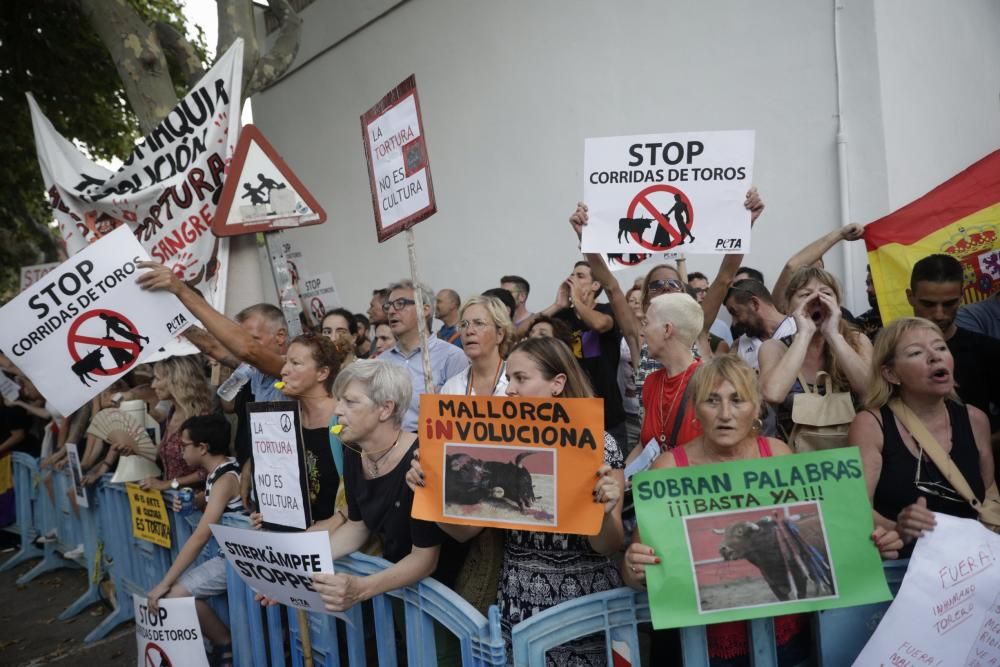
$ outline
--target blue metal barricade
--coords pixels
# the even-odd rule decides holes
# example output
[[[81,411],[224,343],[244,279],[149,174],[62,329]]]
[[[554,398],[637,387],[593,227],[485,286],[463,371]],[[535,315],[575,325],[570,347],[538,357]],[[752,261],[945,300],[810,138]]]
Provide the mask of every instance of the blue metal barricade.
[[[58,616],[59,620],[67,620],[77,615],[90,606],[101,600],[100,584],[105,574],[103,564],[103,545],[98,509],[99,495],[94,487],[88,487],[84,490],[87,495],[88,507],[78,507],[76,512],[70,510],[65,518],[66,522],[72,524],[76,538],[83,547],[83,551],[72,558],[88,571],[88,589]],[[64,471],[62,475],[64,488],[72,489],[72,480],[69,472]],[[61,539],[64,528],[59,529]],[[68,552],[63,552],[65,557],[69,556]]]
[[[178,492],[171,490],[162,491],[169,518],[171,529],[171,549],[170,560],[171,564],[177,557],[181,549],[197,527],[203,515],[200,510],[193,510],[187,515],[172,511],[173,501]],[[225,595],[217,595],[206,600],[222,621],[228,625],[229,611]],[[208,541],[190,567],[195,567],[214,557],[220,552],[214,537],[210,537]]]
[[[80,535],[79,522],[69,517],[72,512],[70,500],[66,495],[66,477],[60,471],[44,470],[36,473],[38,489],[34,506],[35,528],[41,536],[42,546],[42,560],[16,580],[17,585],[25,585],[45,572],[66,567],[80,566],[77,562],[64,558],[63,554],[76,548],[77,544],[76,538]]]
[[[39,491],[38,484],[38,460],[23,452],[12,452],[12,470],[15,498],[15,522],[14,529],[20,538],[20,549],[0,566],[0,572],[11,569],[29,560],[44,556],[43,550],[34,543],[39,534],[36,527],[35,508]]]

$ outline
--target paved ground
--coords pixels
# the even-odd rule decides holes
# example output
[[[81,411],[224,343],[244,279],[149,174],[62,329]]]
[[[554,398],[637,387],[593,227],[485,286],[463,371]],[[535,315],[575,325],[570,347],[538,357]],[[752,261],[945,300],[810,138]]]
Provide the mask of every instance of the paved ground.
[[[99,624],[109,611],[103,604],[96,604],[69,621],[59,621],[56,617],[86,590],[86,573],[81,569],[63,569],[45,573],[25,586],[17,586],[15,580],[38,561],[30,561],[11,571],[0,573],[0,667],[33,667],[39,665],[111,667],[135,666],[136,654],[134,629],[131,623],[120,625],[105,639],[90,645],[83,645],[83,637]],[[0,531],[0,562],[6,561],[15,551],[11,535]]]

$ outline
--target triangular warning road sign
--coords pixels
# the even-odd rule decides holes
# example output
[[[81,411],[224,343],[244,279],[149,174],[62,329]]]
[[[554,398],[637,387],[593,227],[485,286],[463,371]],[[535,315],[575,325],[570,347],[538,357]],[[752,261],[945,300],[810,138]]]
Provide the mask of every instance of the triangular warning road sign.
[[[227,171],[224,185],[212,224],[212,231],[217,236],[228,236],[320,224],[326,221],[325,211],[255,126],[250,123],[242,128],[233,158]]]

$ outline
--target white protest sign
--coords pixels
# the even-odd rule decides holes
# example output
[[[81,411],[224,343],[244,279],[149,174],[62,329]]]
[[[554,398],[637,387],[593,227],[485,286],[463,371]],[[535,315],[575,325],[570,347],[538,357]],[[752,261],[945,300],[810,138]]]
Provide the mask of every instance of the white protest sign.
[[[4,372],[0,371],[0,395],[4,399],[11,401],[17,400],[20,394],[20,387],[18,383],[9,377]]]
[[[866,646],[855,662],[856,667],[872,665],[935,666],[963,665],[969,667],[1000,666],[1000,569],[997,565],[1000,554],[1000,536],[986,529],[977,521],[936,514],[936,527],[917,542],[899,592]]]
[[[43,276],[56,267],[59,266],[59,262],[49,263],[20,267],[20,289],[24,290]]]
[[[193,597],[160,598],[157,611],[149,610],[146,597],[133,594],[135,629],[137,644],[137,665],[146,667],[161,666],[208,667],[209,663],[207,657]]]
[[[671,262],[677,259],[681,253],[672,252],[667,253],[655,253],[651,254],[635,253],[622,253],[606,254],[605,259],[611,271],[615,272],[630,268],[643,267],[651,269],[655,264]]]
[[[75,443],[66,443],[65,446],[67,454],[67,466],[71,475],[73,486],[74,495],[78,506],[88,508],[89,506],[86,491],[82,481],[83,477],[77,446]]]
[[[6,324],[0,330],[0,348],[39,389],[61,414],[68,415],[189,327],[194,318],[175,296],[166,292],[146,292],[135,283],[139,271],[135,263],[150,258],[128,227],[121,227],[79,252],[5,305],[0,311],[0,320]]]
[[[260,512],[265,524],[305,529],[310,523],[307,480],[303,474],[304,460],[297,404],[293,402],[251,403],[248,407],[250,425],[254,478]]]
[[[122,225],[131,229],[152,258],[167,265],[187,283],[198,289],[215,310],[224,311],[228,265],[228,240],[215,237],[210,229],[227,170],[240,130],[241,77],[243,60],[243,42],[239,38],[190,91],[137,145],[118,171],[112,171],[89,159],[70,141],[59,134],[32,97],[28,96],[38,157],[49,200],[68,254],[72,255]],[[170,353],[190,354],[195,350],[185,341],[171,342]]]
[[[751,187],[754,145],[754,131],[720,131],[591,138],[585,140],[584,199],[589,207],[589,224],[583,229],[582,252],[625,253],[660,253],[674,250],[689,253],[749,253],[750,214],[743,206],[747,190]]]
[[[300,282],[300,294],[304,306],[308,306],[317,323],[327,311],[340,307],[341,303],[331,272],[324,272],[312,277],[303,277]]]
[[[308,611],[326,613],[321,597],[314,589],[312,575],[319,573],[334,573],[328,532],[324,531],[293,533],[276,533],[217,525],[212,525],[211,529],[226,558],[246,584],[256,592],[287,605]]]
[[[361,120],[379,243],[383,242],[397,233],[434,213],[436,207],[415,81],[415,77],[411,75],[362,116]]]

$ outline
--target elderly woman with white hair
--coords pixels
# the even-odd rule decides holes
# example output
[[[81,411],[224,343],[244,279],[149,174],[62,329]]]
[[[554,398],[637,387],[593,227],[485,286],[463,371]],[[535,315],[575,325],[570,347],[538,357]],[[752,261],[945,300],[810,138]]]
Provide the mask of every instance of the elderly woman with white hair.
[[[414,453],[418,448],[417,435],[403,430],[402,421],[410,402],[412,387],[407,369],[379,360],[360,360],[341,370],[332,389],[338,401],[335,411],[342,429],[339,436],[344,446],[344,479],[348,508],[346,520],[330,537],[332,556],[336,559],[360,549],[373,533],[383,540],[383,556],[394,565],[375,574],[363,577],[344,574],[320,574],[315,577],[316,588],[329,611],[342,611],[384,592],[409,585],[435,573],[445,536],[434,523],[410,518],[413,494],[404,479]]]

